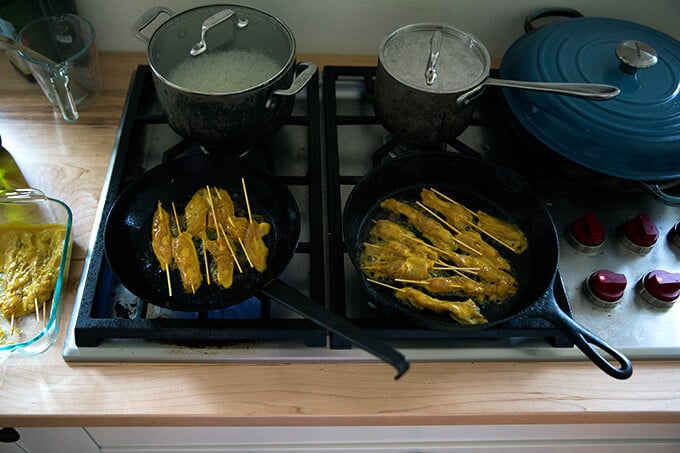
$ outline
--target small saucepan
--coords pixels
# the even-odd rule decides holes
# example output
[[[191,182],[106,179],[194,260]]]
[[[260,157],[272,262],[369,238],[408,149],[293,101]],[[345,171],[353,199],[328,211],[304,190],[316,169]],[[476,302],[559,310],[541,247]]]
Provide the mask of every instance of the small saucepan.
[[[299,211],[295,199],[286,185],[276,177],[265,171],[229,155],[208,155],[204,154],[175,159],[149,170],[138,180],[125,189],[117,199],[108,214],[105,227],[104,240],[105,253],[112,270],[126,288],[139,297],[155,305],[175,310],[198,312],[220,309],[239,304],[258,292],[266,295],[316,323],[339,335],[394,366],[398,372],[397,378],[409,369],[409,363],[403,355],[385,343],[368,335],[345,319],[335,314],[278,278],[294,255],[298,241],[300,229]],[[245,205],[241,177],[246,181],[251,212],[260,216],[271,225],[270,232],[263,238],[269,250],[266,270],[260,273],[244,265],[243,275],[235,272],[234,284],[228,289],[204,282],[193,294],[184,290],[178,273],[174,271],[171,280],[173,296],[169,296],[167,279],[157,260],[152,247],[152,220],[159,200],[173,216],[170,206],[173,201],[179,214],[195,192],[208,186],[226,189],[240,207]]]
[[[376,74],[374,106],[377,116],[388,131],[404,142],[422,146],[435,145],[451,141],[466,129],[470,122],[475,106],[485,86],[492,85],[553,93],[595,100],[605,100],[615,97],[620,90],[614,85],[584,83],[538,82],[494,79],[489,77],[490,57],[484,45],[473,35],[448,25],[427,23],[407,25],[395,31],[382,40],[379,50],[379,60]]]
[[[626,357],[599,337],[576,322],[560,308],[554,296],[553,287],[558,267],[559,249],[558,238],[553,221],[545,207],[519,174],[509,169],[488,164],[476,159],[440,152],[413,154],[393,159],[372,170],[354,187],[345,205],[343,221],[344,240],[352,263],[360,275],[363,286],[370,299],[381,309],[387,309],[420,326],[437,330],[468,332],[474,329],[492,328],[517,317],[531,317],[545,319],[566,335],[592,362],[609,375],[619,379],[626,379],[632,375],[632,365]],[[459,324],[447,314],[416,308],[397,299],[393,290],[370,281],[361,269],[362,255],[366,242],[370,242],[370,232],[377,219],[394,219],[394,215],[379,206],[384,199],[393,198],[410,203],[417,201],[423,188],[434,188],[475,211],[480,210],[518,226],[528,238],[528,248],[520,255],[503,249],[499,251],[510,263],[518,285],[517,293],[500,304],[488,303],[479,304],[481,312],[489,322],[478,324]],[[600,351],[606,352],[619,366],[615,366]]]

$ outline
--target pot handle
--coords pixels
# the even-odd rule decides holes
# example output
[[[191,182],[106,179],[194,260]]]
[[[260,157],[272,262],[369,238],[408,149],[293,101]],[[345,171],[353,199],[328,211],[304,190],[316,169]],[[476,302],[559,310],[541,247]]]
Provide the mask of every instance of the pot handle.
[[[675,195],[669,194],[666,190],[673,188],[680,188],[680,180],[672,180],[674,181],[652,183],[648,182],[641,182],[641,185],[653,196],[667,205],[672,206],[680,206],[680,195]]]
[[[145,43],[149,42],[150,38],[143,34],[142,31],[145,28],[152,22],[162,13],[164,13],[171,17],[175,14],[173,11],[166,7],[157,6],[151,8],[138,19],[134,22],[131,28],[132,34],[141,41]]]
[[[364,331],[356,327],[346,319],[335,314],[284,282],[280,280],[274,280],[260,291],[271,297],[292,310],[323,327],[343,337],[358,346],[395,367],[397,373],[394,379],[399,379],[410,367],[409,361],[400,353],[384,342],[367,335]]]
[[[539,28],[534,25],[534,21],[548,17],[562,17],[573,18],[584,17],[582,13],[574,9],[555,7],[550,7],[548,8],[538,9],[529,14],[524,21],[524,31],[529,32]]]
[[[295,73],[297,73],[299,68],[306,68],[294,78],[289,88],[276,90],[271,93],[265,105],[265,108],[270,109],[274,107],[276,103],[275,104],[274,96],[293,96],[303,89],[315,74],[317,71],[317,66],[311,62],[300,62],[296,67]]]
[[[628,379],[632,374],[632,365],[629,359],[598,336],[591,332],[583,326],[579,324],[561,310],[554,302],[548,302],[543,306],[548,310],[542,310],[539,316],[553,324],[570,340],[597,366],[607,374],[618,379]],[[619,367],[614,366],[607,358],[606,359],[596,347],[605,352],[618,363]]]

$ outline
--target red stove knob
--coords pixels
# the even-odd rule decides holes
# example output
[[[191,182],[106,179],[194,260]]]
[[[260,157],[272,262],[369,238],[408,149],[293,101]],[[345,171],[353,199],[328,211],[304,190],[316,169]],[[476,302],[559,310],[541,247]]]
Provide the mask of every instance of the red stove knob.
[[[637,216],[629,220],[624,227],[624,234],[622,238],[623,244],[629,249],[637,253],[644,254],[648,253],[657,242],[659,235],[658,230],[652,219],[648,214],[644,213]]]
[[[571,226],[569,238],[572,245],[578,250],[585,253],[592,253],[598,250],[603,244],[605,237],[605,231],[603,225],[594,214],[588,213],[574,221]]]
[[[661,270],[653,270],[645,275],[642,279],[642,283],[641,294],[646,301],[652,305],[661,308],[666,308],[671,307],[680,296],[680,273],[672,273]]]
[[[605,308],[611,308],[617,305],[623,296],[627,283],[625,275],[614,272],[610,270],[602,269],[596,271],[590,275],[585,284],[586,292],[588,299],[596,305]]]

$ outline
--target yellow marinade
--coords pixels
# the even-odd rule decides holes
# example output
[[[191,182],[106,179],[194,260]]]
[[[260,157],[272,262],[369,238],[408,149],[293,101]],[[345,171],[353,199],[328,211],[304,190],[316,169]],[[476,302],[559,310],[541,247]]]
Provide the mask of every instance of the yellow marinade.
[[[36,310],[36,303],[40,307],[51,300],[56,286],[62,254],[66,229],[64,225],[48,224],[37,225],[19,224],[0,225],[0,307],[5,318],[9,320],[12,316],[16,318]]]

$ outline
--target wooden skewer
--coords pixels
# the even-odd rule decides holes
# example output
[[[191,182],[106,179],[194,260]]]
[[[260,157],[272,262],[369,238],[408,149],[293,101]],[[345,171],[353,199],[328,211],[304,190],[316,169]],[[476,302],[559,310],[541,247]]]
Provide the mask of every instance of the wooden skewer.
[[[172,289],[170,273],[169,268],[169,263],[168,265],[167,263],[165,268],[167,280],[168,292],[169,297],[172,297]]]
[[[395,279],[395,281],[405,283],[420,285],[425,286],[430,283],[431,279],[423,280],[419,280],[399,279]],[[450,288],[463,288],[463,285],[449,285]]]
[[[10,330],[9,334],[11,337],[14,333],[15,324],[15,320],[14,313],[11,314],[10,326]]]
[[[178,234],[181,233],[181,229],[178,216],[174,202],[171,203],[171,204],[178,232]]]
[[[460,231],[451,225],[449,223],[434,212],[418,201],[417,204],[418,205],[425,210],[443,224],[449,228],[460,235]],[[468,245],[454,237],[453,236],[453,240],[460,245],[466,248],[480,256],[483,256],[483,253],[472,247]]]
[[[239,273],[243,273],[243,271],[238,260],[236,255],[235,252],[232,247],[222,226],[218,224],[218,229],[221,233],[228,247],[239,272]],[[219,233],[218,236],[219,238]]]
[[[245,179],[242,176],[241,180],[245,199],[248,214],[249,220],[250,223],[254,223],[253,222],[249,200],[249,199],[246,187]]]
[[[38,302],[37,298],[34,298],[34,306],[36,318],[36,322],[39,323],[40,323],[40,316],[38,306]]]
[[[478,225],[474,223],[467,219],[463,219],[465,223],[474,228],[478,230],[511,251],[515,252],[515,249],[510,245],[493,235]],[[434,192],[434,193],[447,201],[457,205],[464,209],[474,217],[475,217],[479,220],[479,216],[473,211],[462,204],[456,201],[445,195],[433,188],[429,189]]]
[[[43,324],[45,327],[47,322],[46,313],[46,308],[47,302],[45,302],[42,307]]]
[[[206,274],[206,279],[207,285],[211,285],[210,275],[209,264],[208,266],[207,250],[206,250],[204,238],[202,236],[201,241],[203,252],[204,263]]]
[[[245,246],[241,238],[239,236],[238,240],[240,244],[248,262],[251,268],[255,267],[254,266],[249,256]]]
[[[384,283],[380,281],[369,278],[367,278],[367,282],[368,281],[375,284],[389,288],[396,291],[402,291],[406,290],[404,288],[400,288]]]

